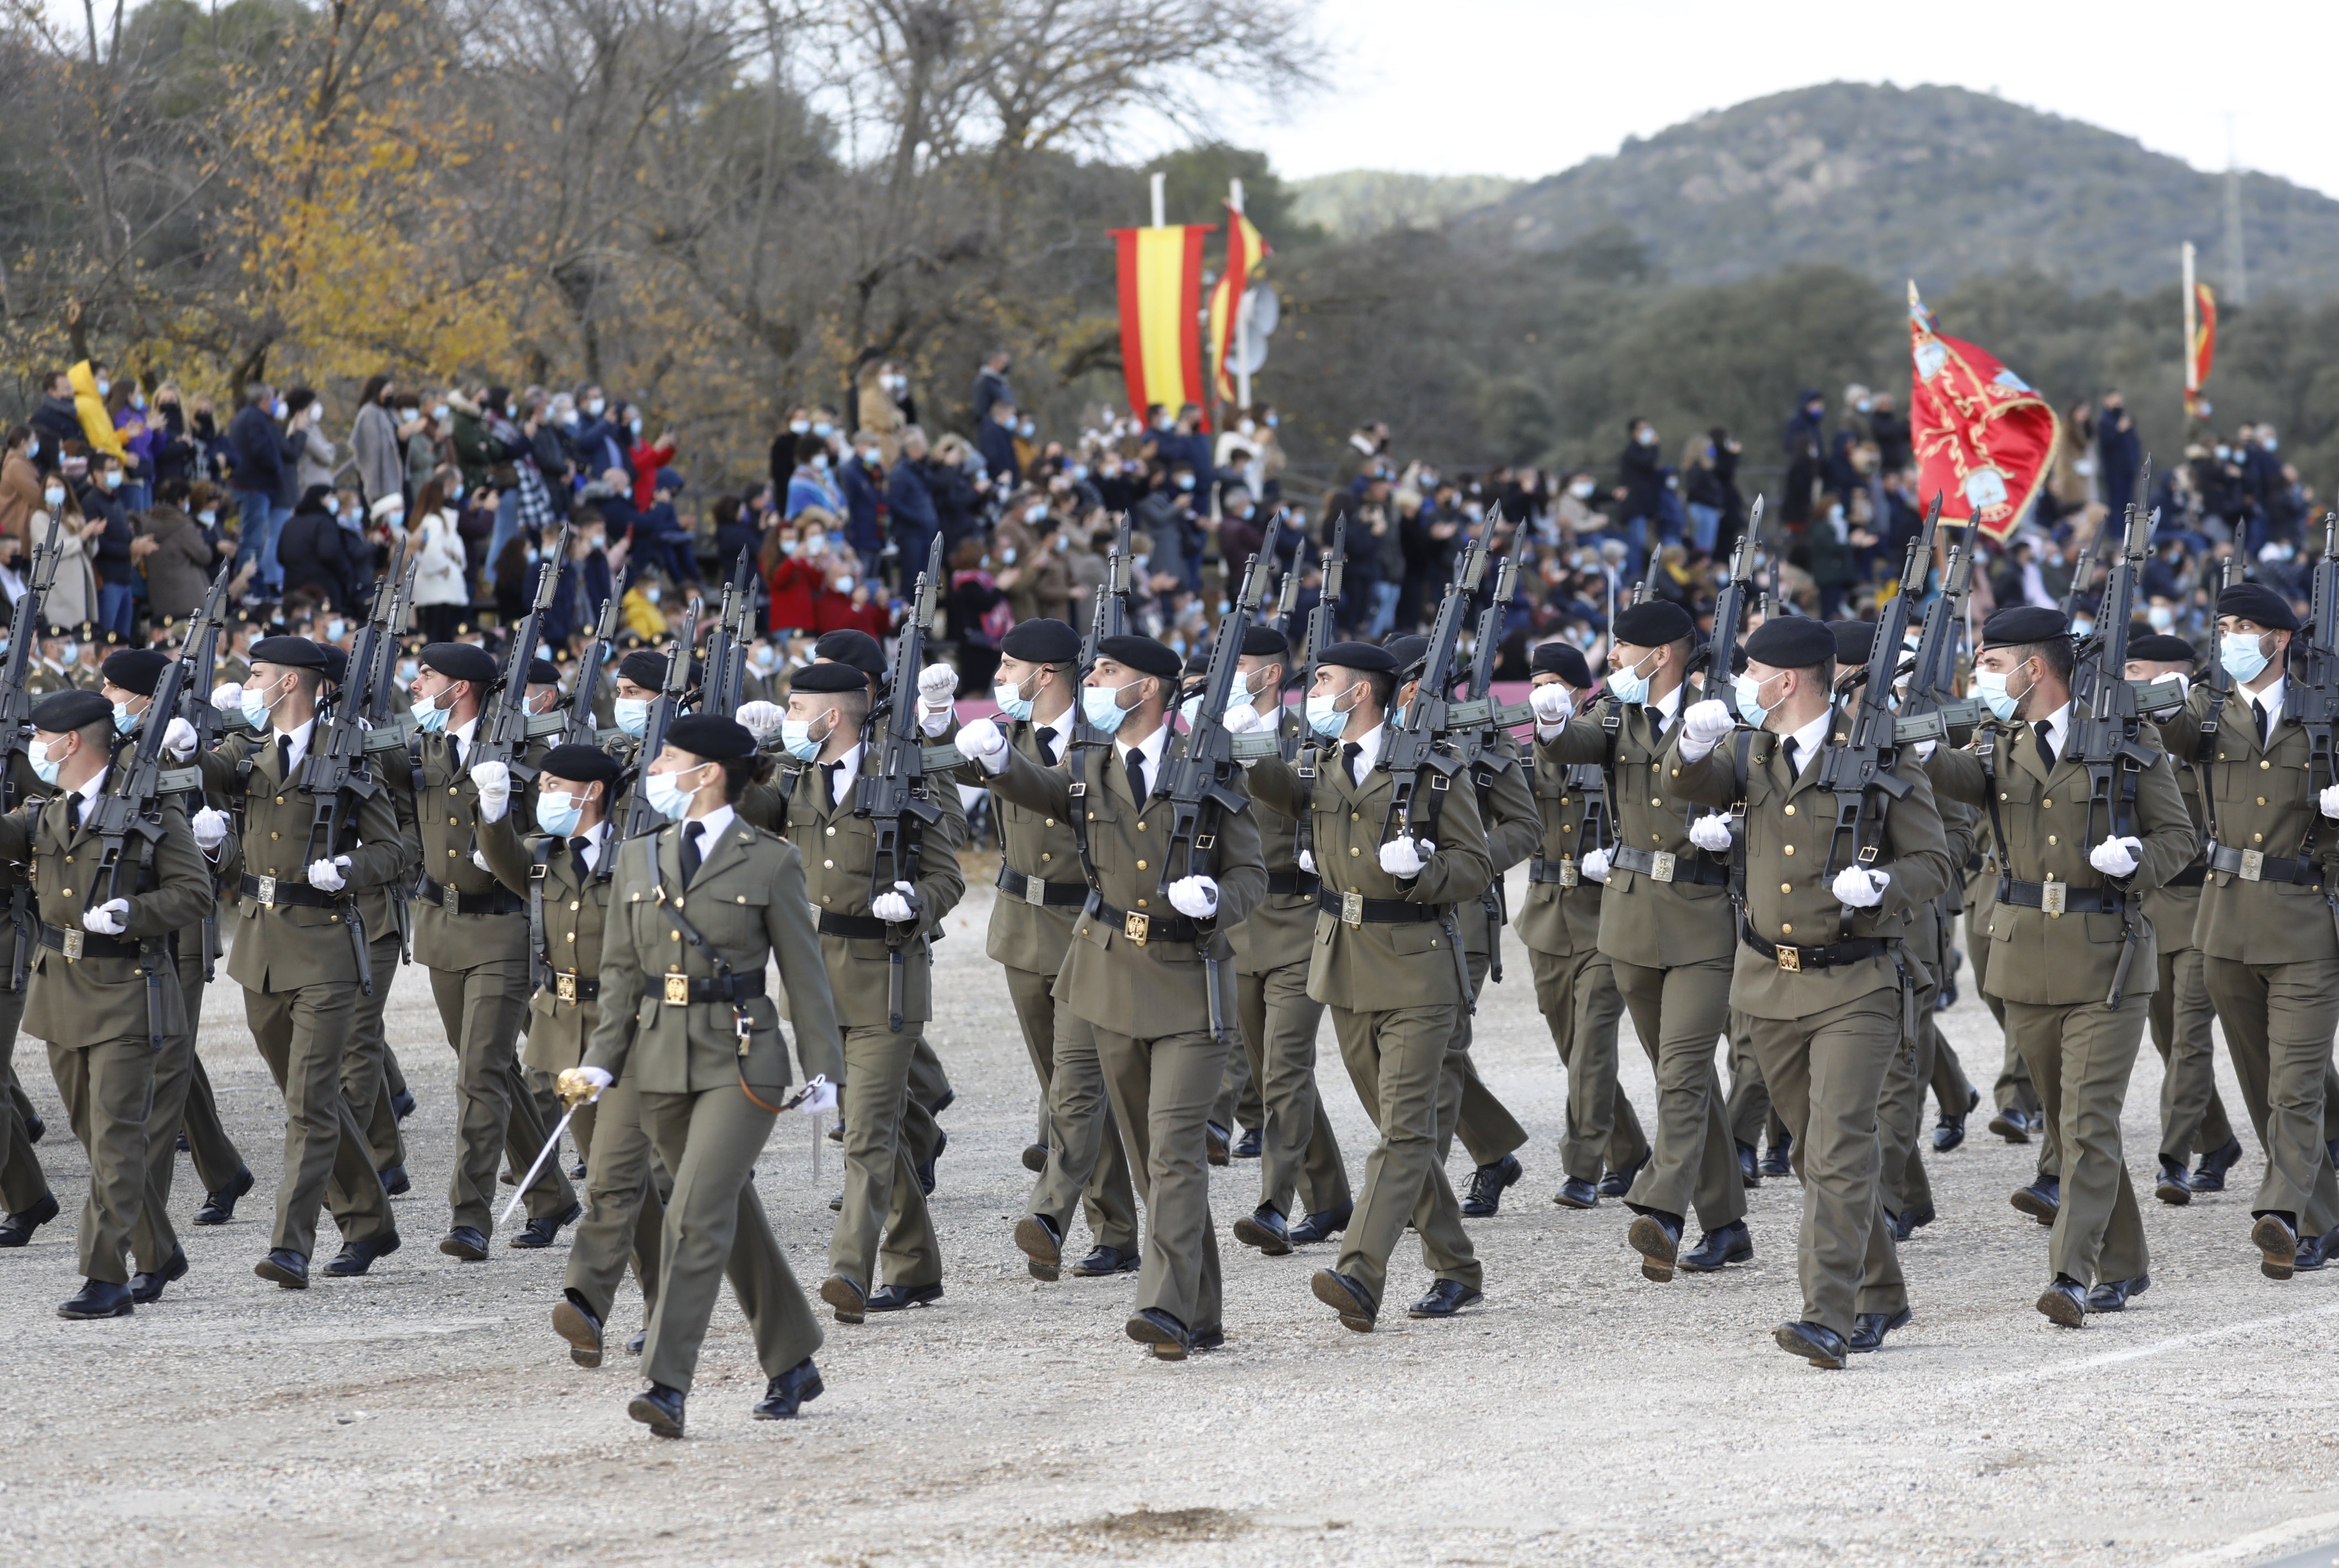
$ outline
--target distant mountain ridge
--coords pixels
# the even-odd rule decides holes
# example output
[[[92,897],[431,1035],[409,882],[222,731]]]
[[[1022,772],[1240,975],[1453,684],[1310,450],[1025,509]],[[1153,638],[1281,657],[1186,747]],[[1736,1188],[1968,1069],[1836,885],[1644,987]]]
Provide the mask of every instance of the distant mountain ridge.
[[[1557,250],[1621,224],[1674,281],[1702,284],[1756,277],[1796,262],[1835,262],[1890,285],[1910,277],[1933,289],[1969,274],[2034,267],[2068,278],[2077,290],[2147,292],[2176,281],[2179,242],[2196,242],[2205,280],[2221,284],[2225,181],[2112,132],[1955,86],[1902,87],[1838,82],[1782,93],[1711,113],[1527,185],[1453,219],[1459,234],[1475,242],[1535,251]],[[2241,179],[2247,276],[2252,294],[2285,292],[2310,299],[2339,294],[2339,201],[2265,174]]]

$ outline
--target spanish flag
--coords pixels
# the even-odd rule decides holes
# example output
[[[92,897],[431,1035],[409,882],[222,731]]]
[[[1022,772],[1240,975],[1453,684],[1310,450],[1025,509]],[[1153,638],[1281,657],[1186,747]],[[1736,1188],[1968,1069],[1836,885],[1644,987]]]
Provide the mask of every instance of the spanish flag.
[[[2216,312],[2213,293],[2207,284],[2197,282],[2194,286],[2194,310],[2190,322],[2191,340],[2188,346],[2185,402],[2186,415],[2198,417],[2201,390],[2205,388],[2214,361]]]
[[[1236,395],[1236,380],[1229,370],[1242,291],[1261,273],[1265,258],[1273,253],[1258,231],[1239,209],[1228,203],[1227,266],[1212,291],[1209,326],[1218,394],[1221,400],[1232,400]]]
[[[1111,231],[1117,248],[1118,291],[1126,385],[1132,412],[1141,419],[1150,405],[1161,404],[1173,411],[1184,403],[1207,404],[1198,318],[1204,239],[1217,225],[1170,225]]]

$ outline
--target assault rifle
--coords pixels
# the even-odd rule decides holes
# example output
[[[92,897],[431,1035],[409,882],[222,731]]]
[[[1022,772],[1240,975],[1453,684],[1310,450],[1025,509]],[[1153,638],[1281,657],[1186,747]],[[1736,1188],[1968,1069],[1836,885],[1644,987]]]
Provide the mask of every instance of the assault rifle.
[[[391,724],[390,699],[401,637],[407,633],[420,553],[406,557],[402,543],[396,547],[386,577],[394,584],[385,607],[378,596],[372,624],[380,628],[373,669],[369,676],[367,710],[364,715],[374,731],[400,736],[398,745],[404,745],[402,727]]]
[[[13,810],[20,804],[18,781],[29,774],[32,698],[26,688],[29,662],[35,654],[44,621],[42,609],[54,578],[60,557],[61,514],[53,510],[43,542],[35,549],[26,589],[14,606],[6,656],[0,664],[0,809]],[[9,919],[15,933],[11,988],[22,993],[38,939],[32,889],[21,880],[8,892]]]
[[[526,758],[530,742],[539,732],[526,706],[528,678],[545,616],[553,602],[560,573],[567,554],[570,528],[563,523],[556,545],[540,563],[528,610],[513,634],[502,678],[482,712],[474,745],[467,750],[467,766],[493,760],[507,764],[515,785],[533,777],[537,770]]]
[[[920,725],[917,681],[933,619],[943,567],[942,542],[938,536],[932,544],[928,564],[915,584],[910,614],[898,642],[882,731],[854,785],[854,814],[871,822],[874,832],[872,868],[872,898],[894,891],[896,883],[917,883],[923,829],[941,819],[943,812],[928,795],[923,735]],[[889,1027],[897,1033],[902,1030],[906,1003],[906,949],[913,930],[910,924],[888,923],[885,936],[890,969],[888,985]]]
[[[2062,758],[2087,770],[2089,794],[2084,843],[2131,833],[2138,774],[2162,754],[2157,746],[2145,745],[2139,735],[2144,721],[2136,689],[2126,677],[2130,618],[2157,515],[2138,503],[2130,503],[2119,557],[2113,565],[2095,632],[2078,645],[2073,679],[2069,733],[2062,750]],[[2119,892],[2123,942],[2105,1005],[2111,1011],[2119,1008],[2137,945],[2140,896],[2125,891]],[[2323,727],[2324,779],[2328,782],[2330,725],[2327,718]]]
[[[1903,746],[1930,739],[1960,744],[1987,713],[1977,699],[1958,697],[1954,688],[1957,658],[1970,588],[1977,515],[1949,552],[1942,592],[1928,608],[1921,627],[1907,691],[1898,705],[1894,740]]]
[[[1716,602],[1711,635],[1704,647],[1693,656],[1686,667],[1685,676],[1702,672],[1702,695],[1708,698],[1723,696],[1732,680],[1748,598],[1752,590],[1756,529],[1760,523],[1762,498],[1755,498],[1746,530],[1741,535],[1733,553],[1729,579]]]
[[[709,639],[698,713],[734,716],[744,696],[748,648],[753,642],[754,594],[750,586],[751,567],[748,550],[743,546],[731,577],[725,585],[716,626]]]
[[[2068,622],[2077,614],[2079,606],[2090,587],[2099,539],[2090,539],[2079,551],[2070,580],[2059,602],[2060,612]],[[2149,478],[2149,460],[2147,457],[2139,486]]]
[[[314,804],[303,866],[335,858],[340,851],[349,802],[371,800],[382,788],[366,762],[368,751],[402,745],[396,729],[368,730],[365,716],[372,704],[372,685],[386,666],[378,653],[380,643],[396,641],[386,626],[394,578],[386,574],[377,581],[375,598],[368,623],[360,631],[346,667],[344,682],[330,705],[320,711],[301,770],[300,787],[311,794]],[[338,908],[352,944],[361,991],[370,997],[372,984],[368,939],[354,892],[345,887],[338,898]],[[261,896],[263,903],[274,898],[272,883],[263,877]],[[256,745],[268,744],[264,731]]]
[[[666,676],[658,695],[650,704],[639,748],[636,755],[634,782],[627,798],[622,837],[627,841],[657,830],[666,820],[649,802],[647,787],[648,768],[664,748],[666,734],[680,708],[686,691],[693,652],[691,634],[686,629],[696,626],[702,603],[695,597],[689,601],[668,650]]]
[[[1237,676],[1245,635],[1264,606],[1267,563],[1272,560],[1280,519],[1270,519],[1259,551],[1250,558],[1231,611],[1221,619],[1203,683],[1201,697],[1182,748],[1166,753],[1150,794],[1169,802],[1171,815],[1163,848],[1159,890],[1165,902],[1171,883],[1183,876],[1209,875],[1221,818],[1227,813],[1245,810],[1248,796],[1233,783],[1240,768],[1224,717]],[[1207,933],[1197,939],[1198,955],[1203,960],[1210,1024],[1215,1039],[1229,1040],[1236,1022],[1223,963],[1210,953],[1212,936]]]
[[[2339,781],[2334,775],[2334,727],[2339,721],[2339,513],[2326,513],[2324,547],[2313,570],[2308,622],[2303,637],[2294,636],[2290,654],[2284,712],[2300,722],[2309,741],[2308,788],[2312,795]],[[2315,854],[2314,836],[2322,820],[2314,815],[2299,856],[2303,861]],[[2339,891],[2331,888],[2327,876],[2325,898],[2339,923]]]
[[[1483,578],[1486,557],[1482,541],[1466,543],[1434,622],[1414,698],[1407,706],[1402,723],[1387,725],[1378,765],[1392,774],[1391,801],[1382,831],[1383,839],[1413,833],[1416,802],[1426,773],[1432,792],[1446,790],[1462,764],[1436,743],[1448,725],[1453,668],[1463,613]]]
[[[1500,733],[1533,719],[1531,704],[1496,705],[1490,691],[1498,660],[1503,625],[1515,592],[1518,563],[1515,557],[1505,555],[1497,566],[1492,599],[1479,617],[1465,701],[1450,704],[1446,715],[1451,749],[1466,766],[1497,746]]]
[[[619,604],[615,593],[604,601],[591,640],[579,661],[570,704],[558,744],[596,745],[598,733],[595,711],[598,682],[612,648]]]
[[[1107,556],[1107,577],[1100,587],[1080,656],[1076,679],[1084,681],[1098,661],[1100,643],[1105,638],[1127,635],[1131,592],[1128,574],[1133,569],[1130,522],[1125,512],[1120,520],[1116,538]],[[1088,721],[1076,692],[1071,709],[1073,725],[1071,745],[1071,749],[1107,746],[1110,738]]]

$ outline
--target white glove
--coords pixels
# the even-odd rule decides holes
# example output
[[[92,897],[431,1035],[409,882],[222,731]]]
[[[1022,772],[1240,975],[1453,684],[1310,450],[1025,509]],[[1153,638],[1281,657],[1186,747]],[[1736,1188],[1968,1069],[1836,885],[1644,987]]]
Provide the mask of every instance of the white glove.
[[[1267,721],[1248,703],[1230,703],[1224,713],[1223,723],[1229,735],[1241,735],[1263,728]]]
[[[1582,878],[1594,883],[1604,883],[1610,875],[1611,852],[1603,847],[1583,855],[1579,867]]]
[[[1730,819],[1722,814],[1710,814],[1698,818],[1690,824],[1687,836],[1700,849],[1714,853],[1722,853],[1730,849],[1732,842]]]
[[[173,716],[164,728],[162,745],[163,750],[175,758],[184,758],[192,753],[197,744],[197,736],[193,726],[184,718]]]
[[[1401,879],[1416,877],[1436,848],[1435,843],[1407,836],[1387,842],[1379,846],[1379,861],[1383,870]]]
[[[877,919],[892,923],[905,923],[914,919],[916,912],[913,899],[915,891],[912,883],[896,881],[892,891],[877,895],[872,902],[872,913]]]
[[[1530,691],[1529,703],[1539,724],[1561,725],[1573,715],[1573,697],[1567,687],[1558,681],[1534,686]]]
[[[1850,866],[1840,873],[1832,883],[1832,892],[1839,902],[1852,908],[1870,908],[1879,905],[1890,880],[1889,873],[1860,866]]]
[[[615,1081],[613,1076],[604,1069],[589,1066],[580,1066],[562,1071],[556,1080],[557,1091],[563,1103],[570,1107],[596,1102],[602,1092]]]
[[[231,715],[240,714],[242,688],[239,683],[229,682],[222,684],[214,689],[210,700],[214,708],[222,713]]]
[[[2339,820],[2339,784],[2323,789],[2318,798],[2318,804],[2321,814]]]
[[[1698,761],[1709,753],[1736,725],[1726,704],[1718,699],[1706,699],[1690,705],[1683,717],[1682,754],[1685,762]]]
[[[309,865],[307,875],[310,884],[318,890],[331,892],[341,891],[346,884],[340,867],[348,863],[345,857],[340,857],[338,863],[335,860],[321,860]]]
[[[97,907],[85,910],[82,922],[84,930],[92,933],[109,936],[120,935],[124,929],[129,908],[127,899],[114,898]]]
[[[952,706],[959,680],[958,672],[950,665],[938,663],[923,666],[917,677],[921,706],[932,712],[946,711]]]
[[[491,872],[491,868],[482,851],[475,848],[471,853],[470,858],[476,868],[483,872]]]
[[[777,704],[757,700],[741,705],[734,715],[737,722],[751,732],[759,745],[767,741],[779,728],[785,717],[785,709]]]
[[[838,1103],[838,1090],[822,1074],[815,1074],[805,1084],[803,1097],[796,1109],[802,1114],[810,1117],[817,1117],[834,1110]]]
[[[469,777],[479,794],[479,820],[484,823],[492,823],[501,820],[510,804],[511,776],[508,764],[493,761],[476,763],[469,770]]]
[[[989,718],[978,718],[962,727],[953,742],[963,756],[981,763],[991,774],[1004,772],[1008,745],[1006,736],[997,724]]]
[[[1317,869],[1312,851],[1302,849],[1298,853],[1298,865],[1302,872],[1313,874]]]
[[[2089,860],[2092,866],[2107,876],[2117,879],[2130,876],[2141,863],[2141,840],[2134,836],[2109,838],[2090,849]]]
[[[1173,882],[1169,888],[1170,902],[1176,910],[1190,918],[1204,921],[1216,915],[1219,902],[1218,886],[1213,879],[1206,876],[1188,876]]]
[[[198,848],[206,852],[216,850],[223,842],[230,825],[230,818],[222,812],[206,807],[198,810],[192,818],[190,825]]]

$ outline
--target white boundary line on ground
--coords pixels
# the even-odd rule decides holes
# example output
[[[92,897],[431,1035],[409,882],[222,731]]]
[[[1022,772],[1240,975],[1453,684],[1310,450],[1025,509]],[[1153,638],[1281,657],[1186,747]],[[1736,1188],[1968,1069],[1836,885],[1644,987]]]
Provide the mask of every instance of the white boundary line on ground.
[[[2226,1544],[2166,1560],[2158,1568],[2215,1568],[2248,1562],[2267,1552],[2287,1545],[2298,1545],[2309,1539],[2339,1532],[2339,1513],[2327,1513],[2300,1519],[2264,1530]],[[2339,1545],[2329,1548],[2334,1557],[2339,1557]]]
[[[1975,1392],[2033,1384],[2042,1379],[2068,1376],[2170,1353],[2216,1341],[2317,1318],[2339,1315],[2339,1301],[2306,1310],[2209,1328],[2147,1344],[2001,1375],[1963,1386],[1967,1391]],[[2339,1524],[2339,1514],[2326,1516],[2330,1524]]]

